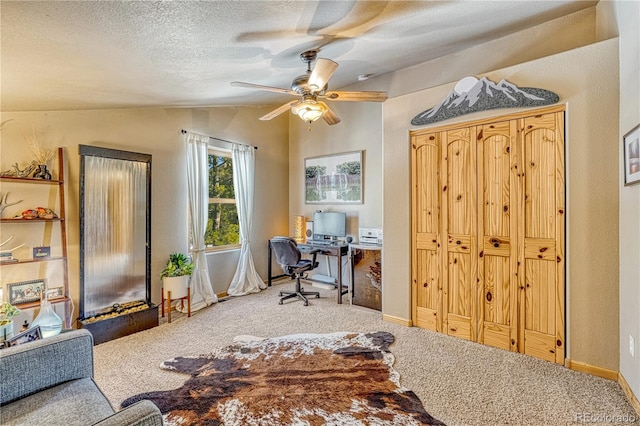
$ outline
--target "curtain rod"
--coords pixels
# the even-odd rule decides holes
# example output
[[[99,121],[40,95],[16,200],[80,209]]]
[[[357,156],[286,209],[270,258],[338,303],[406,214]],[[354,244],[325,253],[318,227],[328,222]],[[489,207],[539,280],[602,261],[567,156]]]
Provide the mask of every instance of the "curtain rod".
[[[233,142],[219,138],[201,134],[185,130],[186,129],[181,129],[181,134],[185,134],[188,132],[202,136],[207,137],[210,139],[219,141],[231,144],[237,144],[254,148],[255,150],[259,149],[257,148],[259,147],[246,144],[236,143],[238,142]]]

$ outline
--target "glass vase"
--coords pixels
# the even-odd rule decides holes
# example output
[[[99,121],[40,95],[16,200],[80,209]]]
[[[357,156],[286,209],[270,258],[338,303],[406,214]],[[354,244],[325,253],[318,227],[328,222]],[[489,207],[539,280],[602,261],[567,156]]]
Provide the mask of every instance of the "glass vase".
[[[59,334],[62,329],[62,320],[55,312],[51,303],[44,297],[41,302],[41,306],[39,314],[33,322],[31,327],[40,326],[41,332],[43,338],[51,337]]]

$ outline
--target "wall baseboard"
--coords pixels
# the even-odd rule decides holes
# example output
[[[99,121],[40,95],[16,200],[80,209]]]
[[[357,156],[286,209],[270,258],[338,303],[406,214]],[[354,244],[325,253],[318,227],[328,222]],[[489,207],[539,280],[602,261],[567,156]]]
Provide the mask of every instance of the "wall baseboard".
[[[218,293],[215,295],[219,298],[218,299],[227,297],[228,295],[229,294],[225,291],[226,292]]]
[[[407,319],[397,317],[385,314],[383,314],[382,317],[383,320],[389,322],[404,326],[411,327],[412,325],[412,321]]]
[[[564,366],[572,370],[581,372],[604,378],[609,380],[618,381],[618,372],[616,371],[594,366],[585,363],[569,360],[571,359],[566,359]]]
[[[629,386],[623,375],[619,373],[618,376],[618,382],[628,399],[630,403],[640,417],[640,402]]]

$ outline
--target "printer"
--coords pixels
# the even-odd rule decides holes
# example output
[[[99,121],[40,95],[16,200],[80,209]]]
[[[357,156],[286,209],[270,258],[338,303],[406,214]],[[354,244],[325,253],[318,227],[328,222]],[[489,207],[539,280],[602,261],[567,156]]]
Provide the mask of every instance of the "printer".
[[[382,245],[383,239],[383,234],[381,228],[359,228],[359,244],[367,244]]]

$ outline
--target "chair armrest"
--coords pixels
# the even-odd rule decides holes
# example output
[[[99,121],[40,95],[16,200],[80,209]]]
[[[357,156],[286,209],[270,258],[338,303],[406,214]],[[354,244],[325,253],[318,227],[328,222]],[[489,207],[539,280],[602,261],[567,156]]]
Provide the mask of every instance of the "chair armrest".
[[[321,253],[321,250],[316,248],[317,249],[312,249],[312,250],[308,252],[308,254],[312,254],[312,265],[314,265],[313,268],[317,267],[318,266],[316,261],[318,252],[319,253]]]
[[[125,408],[118,412],[95,424],[94,426],[121,426],[125,425],[130,426],[163,426],[163,418],[161,413],[157,406],[148,400],[142,400]]]
[[[65,382],[76,379],[93,377],[93,337],[88,330],[81,329],[63,333],[56,336],[7,348],[0,351],[0,404],[4,404]]]

